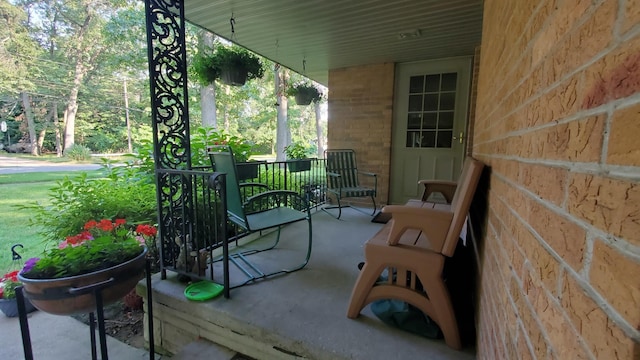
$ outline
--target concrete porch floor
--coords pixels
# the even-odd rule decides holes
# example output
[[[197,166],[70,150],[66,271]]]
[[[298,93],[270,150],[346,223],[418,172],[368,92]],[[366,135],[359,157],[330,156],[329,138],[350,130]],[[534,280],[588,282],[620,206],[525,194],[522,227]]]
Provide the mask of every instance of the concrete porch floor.
[[[470,343],[460,352],[446,347],[443,339],[431,340],[389,326],[381,322],[367,306],[356,320],[346,318],[346,311],[352,287],[358,274],[357,264],[363,260],[363,244],[384,225],[371,222],[371,217],[349,208],[343,210],[342,218],[338,220],[319,210],[313,216],[313,249],[309,263],[304,269],[293,273],[261,280],[252,284],[231,290],[231,299],[221,296],[205,302],[188,301],[183,294],[186,285],[178,282],[175,275],[169,271],[167,280],[161,280],[158,274],[154,275],[152,286],[155,342],[156,346],[175,354],[184,346],[199,339],[204,339],[257,359],[475,359],[475,348]],[[252,256],[251,259],[261,259],[265,267],[272,265],[282,266],[306,239],[307,230],[306,223],[301,222],[284,228],[279,248]],[[237,283],[237,269],[231,266],[232,284]],[[145,284],[139,283],[137,293],[146,294]],[[216,277],[221,277],[215,269]]]

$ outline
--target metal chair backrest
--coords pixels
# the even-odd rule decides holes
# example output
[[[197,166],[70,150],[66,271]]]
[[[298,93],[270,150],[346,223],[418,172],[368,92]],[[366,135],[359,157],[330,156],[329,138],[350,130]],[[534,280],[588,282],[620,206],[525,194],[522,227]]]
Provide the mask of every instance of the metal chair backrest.
[[[227,212],[230,220],[243,228],[248,229],[248,224],[242,201],[239,185],[237,178],[236,166],[231,147],[226,146],[220,146],[216,147],[210,147],[208,152],[215,171],[226,174]]]
[[[354,150],[348,149],[333,149],[325,151],[326,165],[326,171],[339,174],[340,178],[328,177],[328,188],[341,188],[359,187],[357,163]]]

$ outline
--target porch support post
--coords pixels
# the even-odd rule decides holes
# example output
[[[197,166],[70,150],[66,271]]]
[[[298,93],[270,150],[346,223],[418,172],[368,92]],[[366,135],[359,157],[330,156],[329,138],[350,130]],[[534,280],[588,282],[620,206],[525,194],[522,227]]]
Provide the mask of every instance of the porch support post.
[[[164,0],[145,0],[145,5],[152,122],[153,134],[153,152],[156,170],[159,235],[161,239],[160,261],[163,279],[166,275],[165,265],[171,265],[176,257],[174,239],[189,232],[185,228],[190,221],[184,216],[185,207],[192,203],[192,190],[184,188],[184,183],[165,173],[159,173],[158,169],[191,169],[191,158],[187,82],[187,65],[185,35],[184,1]],[[182,204],[179,208],[172,209],[170,204]],[[176,219],[175,213],[184,215]]]

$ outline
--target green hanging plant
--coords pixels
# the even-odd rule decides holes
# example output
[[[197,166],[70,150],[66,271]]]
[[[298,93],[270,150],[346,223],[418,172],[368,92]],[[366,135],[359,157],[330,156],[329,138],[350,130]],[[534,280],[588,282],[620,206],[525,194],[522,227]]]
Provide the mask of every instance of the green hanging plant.
[[[229,46],[221,45],[217,45],[212,52],[199,52],[193,58],[191,67],[194,72],[199,83],[204,85],[208,85],[219,79],[225,83],[230,85],[239,86],[244,85],[245,81],[264,77],[264,68],[261,61],[257,56],[245,49],[235,45]]]
[[[301,83],[297,83],[288,88],[286,92],[287,95],[295,97],[296,103],[299,105],[309,105],[309,104],[321,101],[322,97],[322,93],[313,85],[303,82]]]

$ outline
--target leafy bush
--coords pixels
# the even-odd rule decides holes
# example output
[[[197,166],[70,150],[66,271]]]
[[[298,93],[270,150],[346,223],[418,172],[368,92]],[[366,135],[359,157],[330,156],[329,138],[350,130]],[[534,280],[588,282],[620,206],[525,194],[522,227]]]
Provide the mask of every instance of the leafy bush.
[[[239,137],[230,135],[222,131],[216,131],[211,127],[199,127],[192,132],[191,141],[192,166],[212,166],[207,151],[207,146],[220,145],[229,145],[232,149],[234,156],[235,162],[246,162],[253,153],[253,144],[250,142]]]
[[[88,179],[87,174],[83,173],[73,178],[67,177],[62,181],[58,181],[49,193],[51,205],[45,207],[35,202],[21,207],[31,209],[33,215],[31,222],[42,227],[41,235],[48,241],[56,243],[61,239],[78,232],[82,229],[85,222],[90,219],[105,219],[126,218],[130,224],[151,223],[157,223],[157,211],[156,190],[153,176],[133,166],[113,167],[107,162],[103,165],[106,172],[106,177],[97,179]]]
[[[91,157],[91,150],[83,145],[74,144],[68,148],[64,152],[64,156],[72,160],[79,161],[88,161]]]
[[[311,155],[311,148],[304,145],[300,142],[296,142],[284,147],[284,151],[288,159],[304,159]]]

